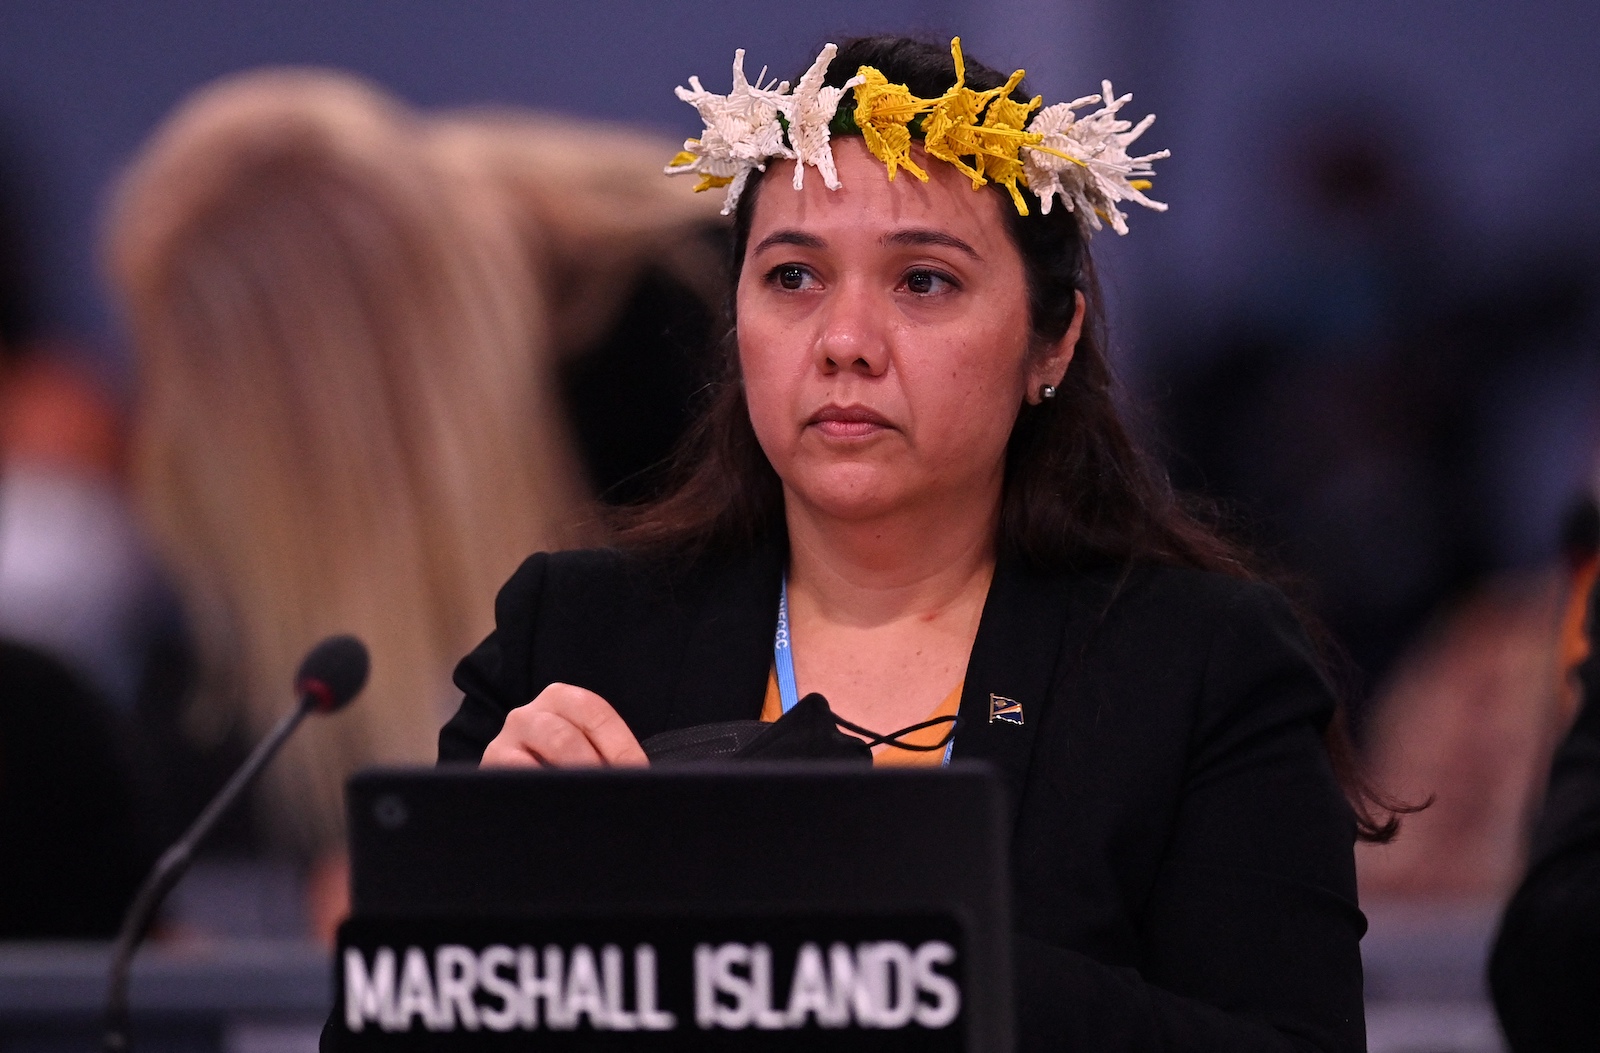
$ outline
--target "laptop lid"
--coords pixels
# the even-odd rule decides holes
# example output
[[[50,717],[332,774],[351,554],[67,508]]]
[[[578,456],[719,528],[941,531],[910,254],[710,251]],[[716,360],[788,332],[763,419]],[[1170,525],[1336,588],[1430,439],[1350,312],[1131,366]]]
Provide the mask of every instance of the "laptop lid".
[[[1008,1051],[1011,1047],[1009,904],[1002,788],[985,767],[877,770],[856,766],[748,764],[647,770],[376,770],[353,777],[348,788],[353,914],[341,934],[333,1030],[341,1048],[462,1045],[554,1049],[891,1049]]]

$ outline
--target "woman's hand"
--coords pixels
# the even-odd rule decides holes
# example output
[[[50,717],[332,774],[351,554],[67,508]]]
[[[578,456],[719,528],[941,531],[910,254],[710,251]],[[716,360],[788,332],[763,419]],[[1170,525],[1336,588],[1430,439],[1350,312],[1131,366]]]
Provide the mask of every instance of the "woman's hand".
[[[531,703],[510,711],[499,734],[487,745],[482,758],[481,767],[567,766],[647,766],[649,761],[630,729],[606,700],[587,689],[555,682],[544,689]]]

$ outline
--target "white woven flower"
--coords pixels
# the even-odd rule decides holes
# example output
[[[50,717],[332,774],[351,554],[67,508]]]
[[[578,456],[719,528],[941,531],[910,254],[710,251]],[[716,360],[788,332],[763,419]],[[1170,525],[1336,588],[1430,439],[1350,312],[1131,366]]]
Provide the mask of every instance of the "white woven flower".
[[[1102,229],[1102,215],[1119,234],[1127,234],[1126,214],[1117,207],[1118,202],[1131,201],[1157,211],[1165,211],[1168,205],[1147,198],[1138,183],[1155,174],[1151,162],[1170,156],[1166,150],[1136,157],[1130,156],[1127,148],[1155,121],[1153,113],[1135,125],[1116,116],[1133,95],[1114,96],[1110,81],[1102,82],[1102,94],[1044,108],[1029,125],[1028,130],[1045,136],[1039,145],[1071,156],[1072,161],[1030,146],[1022,149],[1024,170],[1029,187],[1041,198],[1041,211],[1048,214],[1054,197],[1059,196],[1067,209],[1074,212],[1094,230]],[[1100,110],[1079,119],[1074,110],[1108,99]]]
[[[683,151],[694,158],[666,166],[667,174],[695,173],[718,180],[731,179],[722,211],[724,215],[731,213],[753,169],[762,169],[771,158],[795,156],[783,143],[783,130],[777,118],[780,101],[786,98],[789,83],[762,86],[765,68],[753,86],[743,72],[744,49],[738,49],[733,64],[733,90],[727,95],[718,95],[705,90],[697,77],[689,77],[690,88],[676,87],[678,98],[695,106],[706,126],[700,138],[686,140]]]
[[[1083,166],[1041,149],[1026,146],[1021,151],[1026,183],[1041,200],[1041,212],[1050,213],[1054,197],[1060,195],[1069,211],[1074,211],[1076,206],[1068,187],[1077,188],[1080,183],[1076,176]],[[1101,95],[1089,95],[1067,103],[1054,104],[1041,110],[1029,124],[1027,130],[1043,136],[1040,147],[1066,154],[1080,162],[1087,162],[1079,153],[1084,148],[1070,137],[1070,133],[1076,120],[1076,110],[1101,101]]]
[[[828,42],[798,83],[793,93],[780,99],[777,104],[788,123],[788,139],[796,161],[793,185],[796,190],[802,189],[805,166],[816,166],[828,190],[840,189],[830,142],[830,124],[846,91],[862,81],[861,76],[853,77],[840,87],[825,86],[823,82],[827,69],[837,52],[836,46]]]

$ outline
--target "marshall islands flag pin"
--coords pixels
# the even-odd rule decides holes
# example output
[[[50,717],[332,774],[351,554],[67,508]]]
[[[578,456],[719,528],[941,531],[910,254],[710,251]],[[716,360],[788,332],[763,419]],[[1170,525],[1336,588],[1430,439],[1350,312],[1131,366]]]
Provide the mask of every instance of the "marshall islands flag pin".
[[[1020,725],[1024,723],[1023,712],[1021,702],[991,693],[989,722],[1002,721]]]

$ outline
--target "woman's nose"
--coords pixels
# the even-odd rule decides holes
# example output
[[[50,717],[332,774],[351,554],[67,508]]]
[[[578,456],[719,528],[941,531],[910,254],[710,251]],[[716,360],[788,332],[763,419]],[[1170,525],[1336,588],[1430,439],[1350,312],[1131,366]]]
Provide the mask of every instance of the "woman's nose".
[[[819,366],[826,372],[855,371],[873,376],[880,375],[887,368],[889,355],[884,325],[889,305],[876,302],[869,289],[846,284],[833,290],[826,307],[816,348]]]

